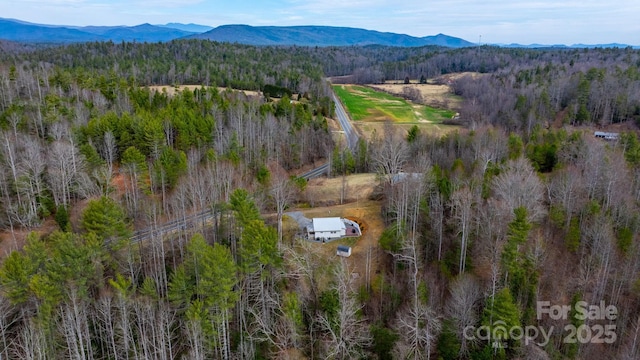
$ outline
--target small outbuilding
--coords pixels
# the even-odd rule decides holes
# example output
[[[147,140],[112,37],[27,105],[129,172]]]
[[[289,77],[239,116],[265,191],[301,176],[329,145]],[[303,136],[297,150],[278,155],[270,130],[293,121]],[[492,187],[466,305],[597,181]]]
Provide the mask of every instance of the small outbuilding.
[[[351,254],[351,247],[346,246],[342,245],[339,245],[337,248],[337,255],[340,256],[345,257],[349,257]]]

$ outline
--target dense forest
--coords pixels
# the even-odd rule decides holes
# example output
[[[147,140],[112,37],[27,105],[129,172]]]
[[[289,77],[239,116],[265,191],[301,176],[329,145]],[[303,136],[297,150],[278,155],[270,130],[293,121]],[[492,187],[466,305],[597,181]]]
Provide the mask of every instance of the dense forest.
[[[636,124],[640,119],[640,51],[631,49],[511,49],[486,46],[460,49],[378,47],[262,47],[189,40],[164,43],[92,43],[42,47],[0,43],[0,225],[4,232],[0,270],[0,359],[165,359],[344,358],[495,359],[635,359],[640,357],[640,265],[639,258],[640,148]],[[326,259],[282,229],[283,212],[301,202],[305,181],[292,175],[320,164],[330,158],[335,173],[378,172],[376,199],[381,202],[385,229],[378,242],[384,253],[381,269],[366,286],[357,287],[344,261]],[[375,83],[408,78],[448,84],[461,99],[460,118],[465,127],[442,136],[386,126],[384,133],[360,142],[353,153],[336,145],[328,123],[335,114],[328,77],[356,83]],[[212,223],[162,233],[162,225],[206,212],[212,214]],[[578,304],[615,306],[615,317],[580,317]],[[540,316],[540,301],[570,306],[566,317]],[[621,132],[617,142],[592,137],[598,127]],[[549,330],[549,337],[525,338],[509,329]],[[198,85],[172,94],[151,86]],[[393,177],[400,172],[415,174],[398,180]],[[468,329],[485,329],[491,339]]]

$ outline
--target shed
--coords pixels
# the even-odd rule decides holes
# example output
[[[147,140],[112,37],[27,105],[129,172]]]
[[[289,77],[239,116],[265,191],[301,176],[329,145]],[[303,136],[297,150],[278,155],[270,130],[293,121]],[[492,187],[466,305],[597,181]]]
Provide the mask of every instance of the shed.
[[[312,221],[311,228],[308,228],[308,234],[309,238],[319,241],[327,241],[337,239],[342,237],[346,235],[346,226],[344,222],[341,218],[337,217],[332,217],[328,218],[313,218]]]
[[[351,254],[351,247],[346,246],[342,245],[339,245],[337,248],[337,255],[340,256],[345,257],[349,257]]]

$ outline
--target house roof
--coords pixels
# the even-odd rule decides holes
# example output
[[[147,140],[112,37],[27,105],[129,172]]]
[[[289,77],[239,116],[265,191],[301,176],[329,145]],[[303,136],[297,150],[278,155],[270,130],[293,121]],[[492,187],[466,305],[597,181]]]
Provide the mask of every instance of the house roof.
[[[595,137],[609,139],[617,139],[619,135],[618,133],[607,132],[595,131],[594,133]]]
[[[314,232],[338,231],[346,228],[344,222],[338,217],[333,217],[329,218],[312,218]]]

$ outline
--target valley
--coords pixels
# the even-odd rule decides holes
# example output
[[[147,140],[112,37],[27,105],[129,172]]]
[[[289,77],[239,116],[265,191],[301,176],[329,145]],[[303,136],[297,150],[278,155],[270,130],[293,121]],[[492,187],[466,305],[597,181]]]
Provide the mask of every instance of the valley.
[[[484,45],[455,48],[432,46],[258,46],[193,38],[161,42],[93,41],[64,44],[11,44],[0,52],[0,313],[0,358],[149,359],[349,358],[536,359],[634,359],[640,356],[635,340],[640,304],[640,90],[640,52],[632,48],[509,48]],[[361,224],[362,236],[323,244],[303,239],[291,213],[312,217],[346,217]],[[566,333],[554,332],[544,344],[505,334],[481,340],[473,336],[508,329],[582,329],[580,342],[566,342]],[[574,309],[579,308],[616,309],[618,316],[584,320],[569,311],[563,316],[550,315],[548,309]],[[336,256],[338,244],[352,247],[351,257]],[[607,328],[608,344],[591,335]]]

